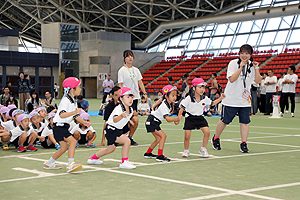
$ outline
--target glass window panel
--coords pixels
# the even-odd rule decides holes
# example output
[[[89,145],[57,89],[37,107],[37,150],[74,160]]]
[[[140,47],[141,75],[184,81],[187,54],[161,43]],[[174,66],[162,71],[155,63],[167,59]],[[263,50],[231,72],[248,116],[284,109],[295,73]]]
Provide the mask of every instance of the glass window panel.
[[[18,76],[20,71],[20,67],[18,66],[7,66],[6,69],[6,74],[9,75],[17,75]]]
[[[3,66],[0,66],[0,75],[3,75]],[[1,82],[0,81],[0,83],[1,83]]]
[[[198,48],[199,50],[203,50],[206,49],[207,44],[209,40],[209,38],[204,38],[206,39],[202,39]]]
[[[258,32],[257,34],[250,34],[247,42],[249,44],[252,46],[254,46],[257,42],[259,36]]]
[[[162,42],[159,46],[157,51],[160,52],[161,52],[165,50],[166,42],[163,43]]]
[[[265,30],[274,30],[278,29],[281,19],[280,17],[276,18],[273,18],[269,19]]]
[[[39,77],[39,86],[51,86],[51,77]]]
[[[294,26],[295,27],[300,27],[300,15],[298,15],[297,18],[297,20]]]
[[[73,25],[61,24],[60,27],[61,41],[70,42],[79,42],[79,26],[77,25]]]
[[[283,48],[283,45],[275,45],[277,46],[272,46],[272,47],[273,50],[277,50],[278,52],[282,52]]]
[[[181,42],[180,40],[179,46],[185,46],[188,40],[182,40]]]
[[[64,72],[65,74],[66,68],[72,68],[73,70],[73,76],[75,77],[79,77],[79,61],[78,61],[62,60],[61,63],[61,72]]]
[[[149,53],[158,51],[157,50],[159,45],[155,46],[149,49],[148,52]]]
[[[221,47],[224,48],[228,48],[230,46],[233,36],[228,36],[224,38],[223,42]],[[227,53],[227,50],[226,51]]]
[[[266,32],[268,33],[263,33],[262,38],[260,42],[260,45],[269,45],[274,42],[274,40],[276,32]]]
[[[261,31],[262,28],[265,20],[263,19],[261,20],[256,20],[254,23],[254,25],[252,31],[254,32]]]
[[[276,38],[274,43],[276,44],[280,43],[284,43],[286,39],[287,35],[289,31],[279,31],[277,34]]]
[[[240,35],[236,36],[235,43],[234,42],[234,47],[239,47],[246,43],[248,36],[248,34],[244,35]]]
[[[251,21],[245,21],[247,22],[242,22],[241,27],[240,25],[239,33],[245,33],[250,32],[250,31],[252,27],[253,22]]]
[[[205,28],[206,31],[211,30],[215,29],[214,28],[214,25],[210,25],[206,26],[206,30]]]
[[[78,60],[79,58],[79,43],[71,42],[61,42],[61,58],[64,59],[71,59]]]
[[[213,49],[220,48],[221,43],[222,45],[223,37],[214,37],[213,39],[212,37],[212,42],[210,43],[210,47],[208,48]]]
[[[197,27],[193,30],[196,31],[204,31],[205,30],[205,26],[201,26],[203,27]]]
[[[188,46],[187,50],[197,50],[200,40],[201,39],[192,39],[194,40],[190,40],[190,42]]]
[[[230,22],[229,27],[227,31],[227,34],[234,34],[236,30],[238,23],[231,23]]]
[[[189,52],[185,54],[188,58],[191,58],[193,54],[194,56],[195,52]]]
[[[49,67],[39,67],[39,76],[51,76],[51,68]]]
[[[212,35],[212,31],[205,31],[203,35],[203,37],[210,37]]]
[[[183,51],[183,49],[168,49],[166,52],[165,57],[177,56],[181,56]]]
[[[264,5],[270,5],[272,2],[272,0],[262,0],[261,4]]]
[[[183,33],[181,39],[183,40],[184,39],[188,39],[189,36],[191,31],[186,31],[188,32]]]
[[[23,47],[18,47],[18,51],[21,52],[27,52],[27,50]]]
[[[295,42],[299,43],[299,40],[300,30],[293,30],[293,31],[290,38],[289,42],[291,43]]]
[[[218,25],[216,31],[215,30],[215,35],[224,35],[227,29],[227,25],[223,24],[219,24],[221,25]]]
[[[197,38],[202,37],[203,33],[204,32],[194,32],[192,36],[192,38]]]
[[[294,16],[286,16],[288,17],[283,17],[283,19],[280,26],[281,29],[287,28],[291,28],[289,27],[291,26]]]
[[[181,35],[178,36],[173,38],[172,38],[170,42],[169,47],[176,46],[179,44],[180,39]]]
[[[35,76],[35,67],[23,67],[23,72],[26,74],[30,75]]]

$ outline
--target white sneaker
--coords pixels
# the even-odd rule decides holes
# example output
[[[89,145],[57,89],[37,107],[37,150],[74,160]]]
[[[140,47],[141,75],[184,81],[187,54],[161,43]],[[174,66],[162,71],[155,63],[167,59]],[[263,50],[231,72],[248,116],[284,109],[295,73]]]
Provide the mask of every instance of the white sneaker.
[[[291,113],[291,117],[294,117],[294,113]]]
[[[62,167],[62,165],[58,164],[54,163],[56,162],[52,163],[49,163],[46,161],[45,160],[43,168],[46,169],[61,169]]]
[[[182,157],[185,157],[186,158],[190,156],[190,154],[189,150],[184,150],[183,155],[182,153]]]
[[[92,159],[90,156],[89,159],[87,161],[88,164],[95,165],[103,164],[103,161],[102,161],[98,159]]]
[[[126,160],[122,163],[120,163],[119,168],[124,169],[134,169],[137,167],[135,166],[127,160]]]
[[[209,155],[206,148],[205,147],[201,147],[199,152],[203,157],[208,158],[209,156]]]
[[[289,113],[289,111],[287,110],[285,110],[285,113]]]
[[[279,116],[283,117],[283,113],[281,112],[280,111]]]
[[[80,164],[78,164],[73,161],[72,160],[71,164],[67,165],[67,167],[66,168],[68,173],[69,173],[73,172],[82,168],[82,165]]]

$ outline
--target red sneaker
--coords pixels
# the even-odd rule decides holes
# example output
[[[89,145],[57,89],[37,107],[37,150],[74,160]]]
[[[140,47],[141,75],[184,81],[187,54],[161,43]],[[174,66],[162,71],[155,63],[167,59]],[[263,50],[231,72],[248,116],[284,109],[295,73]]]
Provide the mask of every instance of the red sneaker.
[[[18,147],[18,151],[17,152],[23,153],[21,152],[26,152],[26,150],[23,146],[19,146],[21,147]]]
[[[34,145],[31,145],[27,147],[27,151],[37,151],[38,149],[34,147],[32,146]]]

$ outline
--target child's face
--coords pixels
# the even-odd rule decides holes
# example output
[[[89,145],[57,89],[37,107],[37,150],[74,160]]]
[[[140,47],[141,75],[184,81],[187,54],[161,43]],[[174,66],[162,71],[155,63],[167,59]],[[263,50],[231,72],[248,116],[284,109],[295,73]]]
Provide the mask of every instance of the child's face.
[[[36,94],[32,94],[32,98],[36,99],[34,98],[36,98]]]
[[[43,109],[39,111],[40,117],[44,119],[46,116],[46,111]]]
[[[240,52],[239,56],[242,61],[246,61],[250,60],[251,56],[252,55],[245,51],[242,52]]]
[[[119,94],[118,91],[115,91],[112,96],[112,97],[114,101],[118,101]]]
[[[29,124],[29,119],[27,118],[25,119],[24,119],[20,122],[23,128],[28,128]]]
[[[162,96],[164,95],[160,92],[158,92],[158,96]]]
[[[146,99],[144,98],[145,99],[141,99],[142,104],[143,103],[146,103]]]
[[[205,91],[205,86],[198,86],[194,87],[194,89],[195,93],[199,95],[203,95]]]
[[[177,97],[177,90],[174,90],[170,92],[169,96],[166,95],[166,99],[170,101],[172,103],[174,103],[176,101]]]
[[[216,100],[217,99],[221,96],[217,93],[215,95]]]
[[[37,114],[36,116],[34,116],[30,119],[31,123],[35,124],[39,124],[40,122],[40,118]]]
[[[73,93],[75,97],[76,96],[79,96],[81,92],[81,88],[79,84],[75,89]]]
[[[53,117],[49,119],[49,123],[52,125],[53,125]]]
[[[123,103],[127,106],[131,106],[133,102],[133,96],[128,94],[127,94],[123,96],[122,95],[121,99]]]

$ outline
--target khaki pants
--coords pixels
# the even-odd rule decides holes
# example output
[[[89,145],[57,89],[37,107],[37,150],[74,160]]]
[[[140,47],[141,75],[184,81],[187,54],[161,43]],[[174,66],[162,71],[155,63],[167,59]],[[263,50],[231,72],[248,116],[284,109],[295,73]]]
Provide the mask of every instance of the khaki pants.
[[[20,109],[25,110],[25,103],[26,99],[29,99],[30,98],[30,94],[28,93],[19,93],[19,101]]]

